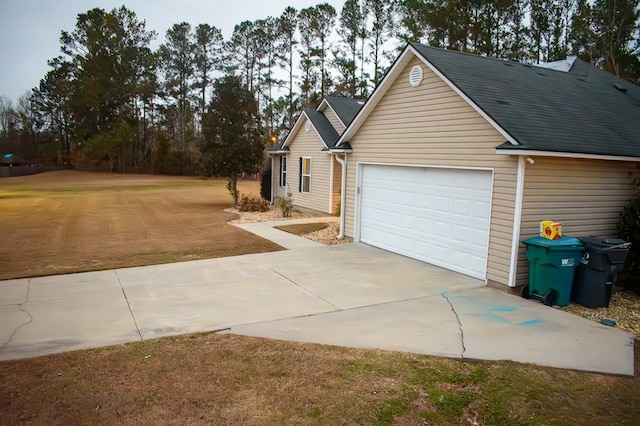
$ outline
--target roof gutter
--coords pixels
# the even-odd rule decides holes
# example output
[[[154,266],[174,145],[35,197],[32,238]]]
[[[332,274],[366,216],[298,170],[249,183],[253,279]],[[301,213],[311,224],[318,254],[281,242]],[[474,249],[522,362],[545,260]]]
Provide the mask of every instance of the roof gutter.
[[[278,155],[287,154],[290,152],[287,148],[287,150],[273,150],[271,151],[267,150],[266,152],[267,156],[271,157],[273,155]]]
[[[542,151],[510,148],[504,149],[496,148],[496,154],[503,155],[533,156],[542,157],[551,157],[566,158],[585,159],[632,162],[640,162],[640,157],[622,156],[592,154],[576,153],[564,152]]]

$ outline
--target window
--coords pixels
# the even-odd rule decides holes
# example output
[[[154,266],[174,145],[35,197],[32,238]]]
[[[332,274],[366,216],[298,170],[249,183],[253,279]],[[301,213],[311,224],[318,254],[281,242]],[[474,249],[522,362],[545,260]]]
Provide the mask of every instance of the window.
[[[311,173],[311,158],[307,157],[300,157],[299,162],[300,160],[300,172],[299,191],[303,193],[310,193]]]
[[[281,158],[280,156],[280,186],[284,188],[287,184],[287,157],[282,156]]]

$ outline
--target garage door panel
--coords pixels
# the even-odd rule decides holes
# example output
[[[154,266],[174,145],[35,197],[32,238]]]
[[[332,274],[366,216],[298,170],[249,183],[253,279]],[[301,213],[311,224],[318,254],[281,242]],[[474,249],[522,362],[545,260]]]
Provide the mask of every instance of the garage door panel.
[[[490,206],[492,175],[490,171],[451,169],[421,168],[394,166],[364,165],[362,171],[360,228],[360,238],[363,242],[479,278],[486,278],[486,258],[490,217]]]
[[[418,198],[417,206],[421,208],[425,208],[430,209],[432,205],[433,206],[435,197],[433,195],[421,194],[423,193],[419,194],[417,198]]]
[[[451,252],[447,246],[440,244],[436,243],[432,245],[432,256],[434,260],[440,265],[451,265]]]
[[[454,267],[460,268],[462,269],[467,267],[467,264],[469,260],[467,255],[461,253],[455,252],[453,252],[451,262]]]
[[[442,212],[446,213],[450,213],[452,209],[453,200],[450,198],[446,198],[442,196],[437,196],[435,206],[436,210]]]
[[[472,216],[474,209],[474,202],[470,200],[456,199],[454,202],[454,206],[453,211],[454,215],[466,217]]]
[[[398,204],[402,202],[403,196],[403,194],[398,191],[391,191],[389,194],[389,201],[394,204]]]
[[[442,221],[438,221],[438,220],[434,222],[433,235],[436,237],[441,237],[445,239],[450,235],[449,226],[450,226],[448,222]]]
[[[453,225],[453,230],[451,234],[451,238],[456,241],[464,243],[473,240],[474,230],[464,226],[460,225]]]
[[[489,223],[490,217],[490,202],[486,201],[475,201],[473,204],[473,217],[477,219],[483,219]],[[485,194],[489,199],[490,194]]]
[[[402,228],[411,229],[415,229],[416,227],[416,217],[404,214],[399,216],[401,217],[400,223]]]
[[[420,232],[421,233],[431,234],[433,231],[433,221],[429,219],[420,218],[416,218],[416,231]]]

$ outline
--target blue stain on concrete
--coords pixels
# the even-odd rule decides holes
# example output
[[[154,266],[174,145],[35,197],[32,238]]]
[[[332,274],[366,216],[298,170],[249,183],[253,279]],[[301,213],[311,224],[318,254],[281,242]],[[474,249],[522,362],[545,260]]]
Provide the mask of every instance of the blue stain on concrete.
[[[469,295],[463,294],[454,294],[450,295],[447,291],[444,291],[440,294],[444,297],[449,298],[464,299],[468,299],[472,296]]]
[[[498,305],[486,310],[482,310],[476,314],[474,314],[501,323],[519,326],[534,326],[542,322],[538,319],[516,320],[510,318],[509,314],[520,311],[519,309],[513,306],[503,305]],[[444,291],[439,294],[448,299],[470,299],[472,296],[465,294],[450,294],[446,291]]]
[[[490,309],[488,316],[497,321],[508,324],[526,326],[531,326],[536,325],[540,323],[540,319],[532,319],[520,321],[515,321],[500,314],[505,313],[509,313],[516,312],[517,308],[510,306],[498,306]]]
[[[516,311],[516,309],[515,307],[507,306],[499,306],[494,308],[493,307],[492,311],[497,312],[512,312]]]

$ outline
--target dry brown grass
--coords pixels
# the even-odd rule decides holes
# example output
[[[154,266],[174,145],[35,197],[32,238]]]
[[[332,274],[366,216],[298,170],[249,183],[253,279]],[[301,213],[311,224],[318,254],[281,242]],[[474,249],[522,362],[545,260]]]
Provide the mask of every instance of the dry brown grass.
[[[282,250],[278,245],[226,223],[238,216],[222,211],[233,203],[223,180],[202,180],[196,177],[176,177],[59,171],[23,177],[1,179],[0,184],[0,232],[3,242],[0,246],[0,279],[5,279],[117,268]],[[259,181],[246,180],[240,182],[240,191],[250,193],[259,193]]]
[[[581,425],[634,425],[640,408],[640,379],[614,377],[504,362],[463,363],[455,360],[375,350],[365,350],[278,341],[230,335],[196,334],[147,341],[99,349],[73,352],[23,360],[0,362],[0,424],[217,424],[270,425],[274,424],[469,425],[473,420],[486,425],[529,425],[552,424]],[[636,348],[636,372],[639,366],[640,351]]]
[[[290,225],[276,226],[275,228],[292,234],[299,235],[303,235],[319,231],[325,229],[330,225],[327,223],[307,223],[305,224],[294,224]]]

